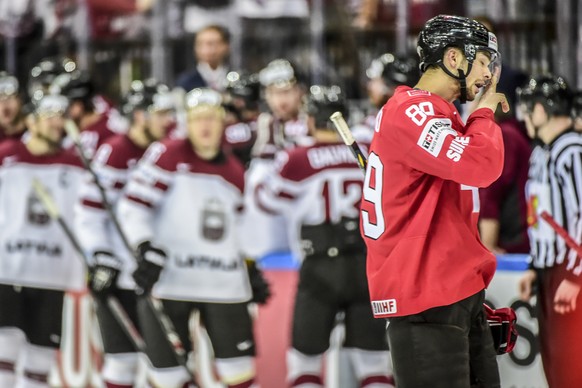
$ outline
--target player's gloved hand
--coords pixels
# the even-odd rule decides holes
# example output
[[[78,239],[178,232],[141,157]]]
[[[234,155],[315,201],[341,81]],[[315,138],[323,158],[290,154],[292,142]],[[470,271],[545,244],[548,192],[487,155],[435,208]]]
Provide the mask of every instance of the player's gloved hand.
[[[266,304],[271,295],[270,285],[266,280],[261,270],[256,266],[256,262],[251,259],[246,259],[245,261],[247,268],[250,283],[253,295],[252,302],[260,304]]]
[[[94,265],[89,270],[89,287],[95,297],[103,297],[110,293],[115,288],[122,264],[120,260],[114,256],[111,252],[105,251],[96,251],[93,255],[93,259]]]
[[[138,261],[137,269],[133,272],[133,277],[137,285],[142,291],[146,293],[150,291],[158,280],[167,258],[167,254],[162,249],[152,246],[150,242],[147,241],[140,244],[137,249]]]

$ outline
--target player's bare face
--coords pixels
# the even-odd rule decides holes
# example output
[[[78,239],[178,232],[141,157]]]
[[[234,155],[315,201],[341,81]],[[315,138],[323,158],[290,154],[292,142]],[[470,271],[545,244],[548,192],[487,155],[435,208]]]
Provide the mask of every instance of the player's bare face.
[[[228,53],[229,47],[227,43],[223,40],[221,35],[218,31],[210,29],[199,32],[196,37],[195,46],[195,54],[198,62],[206,63],[210,65],[211,68],[215,68],[222,64]]]
[[[20,103],[19,99],[15,96],[0,96],[0,125],[7,127],[15,124],[16,119],[20,110]]]
[[[269,107],[274,116],[283,121],[290,120],[296,118],[300,109],[302,101],[302,93],[298,85],[289,85],[285,87],[269,86],[266,91],[266,100]]]
[[[54,145],[59,144],[63,138],[65,132],[64,127],[65,120],[63,114],[41,114],[38,118],[36,125],[36,131],[35,135],[40,138]]]
[[[188,130],[188,137],[196,150],[211,151],[217,151],[220,149],[224,125],[224,118],[222,113],[217,110],[210,109],[204,112],[199,112],[194,115],[189,115],[187,124]]]
[[[150,122],[149,125],[149,131],[151,136],[158,140],[162,139],[167,135],[168,131],[174,122],[174,112],[170,110],[165,110],[161,111],[152,112],[149,117]]]
[[[473,63],[470,73],[466,76],[467,92],[467,101],[473,101],[483,86],[485,86],[490,80],[492,76],[489,66],[491,61],[488,55],[481,52],[477,52],[476,57]]]

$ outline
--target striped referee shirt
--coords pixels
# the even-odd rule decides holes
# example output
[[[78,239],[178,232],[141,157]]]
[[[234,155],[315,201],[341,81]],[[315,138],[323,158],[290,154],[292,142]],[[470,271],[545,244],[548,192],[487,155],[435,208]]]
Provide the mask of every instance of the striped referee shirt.
[[[532,262],[534,268],[547,268],[555,266],[563,266],[572,276],[580,276],[582,269],[582,261],[575,251],[567,246],[563,238],[558,235],[551,225],[540,217],[543,211],[548,212],[553,218],[577,243],[581,243],[582,233],[582,135],[572,131],[566,131],[549,144],[536,146],[531,154],[526,193],[528,205],[528,233],[530,238]]]

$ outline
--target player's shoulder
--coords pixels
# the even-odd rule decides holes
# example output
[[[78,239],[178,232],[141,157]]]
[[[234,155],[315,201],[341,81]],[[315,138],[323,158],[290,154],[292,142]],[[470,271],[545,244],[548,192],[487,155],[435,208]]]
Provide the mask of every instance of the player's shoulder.
[[[59,164],[65,165],[76,168],[84,169],[84,165],[82,160],[76,148],[65,148],[57,155],[55,157],[54,163]]]
[[[241,195],[244,191],[244,180],[245,170],[243,165],[237,157],[230,155],[222,154],[225,159],[224,172],[223,177],[240,191]]]
[[[551,145],[551,153],[554,159],[557,159],[566,155],[569,155],[573,153],[582,153],[582,135],[581,133],[571,130],[564,133],[557,138]]]
[[[106,165],[115,168],[123,169],[127,168],[127,160],[137,156],[144,152],[132,142],[127,135],[117,134],[106,139],[100,147],[97,150],[93,159],[94,162],[99,164]]]
[[[192,152],[187,139],[166,139],[152,143],[145,152],[143,159],[167,171],[176,171],[177,165],[187,157]]]
[[[19,155],[24,151],[25,145],[20,140],[14,139],[6,139],[0,142],[0,164],[6,164],[4,163],[11,160],[16,161]]]

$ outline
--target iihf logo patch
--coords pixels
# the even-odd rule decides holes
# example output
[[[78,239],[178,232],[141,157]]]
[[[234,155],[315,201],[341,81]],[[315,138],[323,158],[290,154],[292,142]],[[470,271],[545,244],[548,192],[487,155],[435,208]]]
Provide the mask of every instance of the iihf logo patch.
[[[396,299],[389,299],[385,300],[373,301],[371,303],[374,316],[381,316],[385,315],[394,314],[397,312],[397,306]]]

